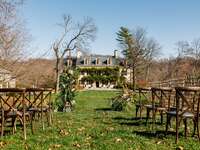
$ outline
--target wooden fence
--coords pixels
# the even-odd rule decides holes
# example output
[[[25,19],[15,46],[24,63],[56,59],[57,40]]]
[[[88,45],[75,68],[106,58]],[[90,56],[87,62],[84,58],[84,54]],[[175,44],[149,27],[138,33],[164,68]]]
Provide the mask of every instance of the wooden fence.
[[[172,79],[166,80],[155,82],[149,82],[149,86],[154,87],[172,87],[181,86],[185,87],[190,86],[200,86],[200,78],[198,77],[185,77],[187,78],[182,78]]]

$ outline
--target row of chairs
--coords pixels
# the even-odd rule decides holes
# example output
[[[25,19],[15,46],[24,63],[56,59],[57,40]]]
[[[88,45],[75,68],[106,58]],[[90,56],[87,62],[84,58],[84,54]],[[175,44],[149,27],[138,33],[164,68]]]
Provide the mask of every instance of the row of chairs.
[[[171,126],[171,119],[174,118],[176,119],[176,144],[178,141],[179,129],[181,121],[183,121],[185,126],[185,137],[187,137],[187,121],[188,119],[192,119],[194,127],[193,134],[194,136],[197,129],[197,134],[200,141],[199,124],[199,120],[200,112],[199,114],[200,98],[200,87],[174,87],[176,88],[165,87],[155,88],[157,87],[152,87],[150,88],[138,88],[137,91],[139,96],[136,105],[136,118],[138,114],[139,111],[140,115],[140,119],[141,118],[142,112],[145,108],[146,110],[146,122],[147,124],[150,117],[150,114],[152,114],[152,124],[155,125],[156,117],[156,116],[159,112],[160,116],[160,120],[162,124],[163,122],[163,117],[165,113],[166,115],[166,134],[168,131],[169,126]]]
[[[51,89],[35,88],[0,88],[0,118],[1,132],[1,136],[3,136],[6,127],[12,127],[12,131],[13,135],[16,131],[17,122],[21,124],[23,128],[23,136],[26,141],[27,136],[26,133],[26,128],[27,124],[30,124],[32,133],[34,133],[35,128],[34,127],[35,121],[38,120],[42,122],[42,129],[45,129],[44,121],[44,117],[48,118],[47,119],[48,124],[51,125],[52,121],[52,108],[51,95],[52,91]]]

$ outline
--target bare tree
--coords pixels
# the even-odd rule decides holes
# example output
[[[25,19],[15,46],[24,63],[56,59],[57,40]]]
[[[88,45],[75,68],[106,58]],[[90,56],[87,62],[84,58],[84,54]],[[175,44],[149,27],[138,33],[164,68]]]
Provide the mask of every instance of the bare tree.
[[[68,57],[71,57],[71,52],[77,48],[81,48],[86,46],[88,45],[90,41],[94,40],[96,31],[96,27],[91,18],[85,18],[83,22],[82,23],[78,23],[80,22],[74,24],[72,21],[72,17],[69,15],[64,15],[63,18],[63,23],[58,25],[60,25],[62,27],[63,31],[62,35],[54,42],[52,48],[54,52],[56,59],[56,64],[55,68],[56,76],[56,92],[58,91],[59,87],[59,79],[60,75],[63,71],[64,67],[64,58],[67,54],[68,52]]]
[[[26,29],[25,28],[25,24],[24,22],[19,15],[20,7],[23,4],[24,0],[0,0],[0,67],[8,70],[11,71],[14,76],[12,77],[16,77],[16,75],[18,75],[22,68],[22,65],[18,65],[18,64],[25,56],[25,49],[30,39],[29,37],[30,37]]]
[[[175,72],[178,72],[178,68],[179,69],[177,65],[179,64],[179,62],[183,57],[188,56],[193,58],[193,72],[195,75],[198,71],[198,67],[200,58],[200,38],[198,38],[194,39],[190,44],[188,41],[181,41],[177,42],[176,46],[177,44],[178,55],[175,62],[174,66],[175,70]]]
[[[5,67],[8,69],[10,69],[10,68],[13,64],[15,62],[22,56],[24,51],[23,50],[28,41],[28,35],[24,26],[24,22],[19,18],[18,12],[18,8],[23,2],[23,0],[12,0],[14,1],[8,0],[0,0],[0,60],[5,63],[1,65]]]
[[[194,71],[193,69],[194,74],[199,73],[200,69],[199,71],[200,59],[200,38],[198,38],[194,39],[191,43],[191,54],[194,58],[193,66],[194,64]]]
[[[178,53],[177,58],[180,58],[185,56],[189,54],[190,52],[190,46],[188,41],[179,41],[175,44],[176,46],[176,48]]]
[[[174,66],[169,68],[173,70],[169,71],[171,70],[168,71],[171,72],[172,77],[176,77],[175,78],[179,75],[178,74],[180,67],[180,63],[182,59],[190,53],[190,46],[188,41],[179,41],[176,43],[175,44],[177,52],[177,55],[174,61],[173,65]]]
[[[148,81],[149,77],[150,70],[152,63],[153,59],[159,55],[160,53],[159,54],[161,47],[157,41],[155,39],[151,38],[147,40],[146,44],[146,48],[148,52],[147,53],[146,59],[144,60],[146,60],[145,65],[145,69],[146,67],[145,72],[145,80]]]

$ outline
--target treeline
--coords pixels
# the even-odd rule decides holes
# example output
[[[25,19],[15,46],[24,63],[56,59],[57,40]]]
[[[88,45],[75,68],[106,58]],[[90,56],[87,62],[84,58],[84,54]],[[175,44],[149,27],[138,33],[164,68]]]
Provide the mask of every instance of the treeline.
[[[149,69],[149,74],[147,78],[145,74],[146,72],[146,68],[142,68],[138,70],[137,71],[136,79],[138,84],[142,84],[144,85],[150,82],[167,80],[171,79],[184,78],[187,76],[193,76],[200,77],[200,67],[196,68],[194,64],[196,61],[194,58],[190,57],[184,57],[180,58],[169,58],[157,60],[153,60]],[[55,87],[56,83],[55,72],[55,60],[49,59],[29,59],[29,60],[16,63],[15,64],[12,69],[13,74],[16,74],[17,84],[20,87]]]
[[[50,59],[46,59],[36,58],[38,59],[33,59],[23,60],[16,62],[11,63],[14,64],[9,69],[11,72],[14,78],[16,78],[17,87],[51,87],[55,88],[55,60]],[[0,65],[3,68],[2,64],[5,64],[5,60],[4,62],[0,61]]]
[[[145,76],[145,68],[142,69],[137,72],[137,83],[141,85],[145,85],[149,83],[147,82],[155,82],[168,80],[173,79],[177,79],[189,77],[200,77],[200,66],[198,67],[196,67],[196,59],[192,57],[188,57],[184,56],[186,57],[176,58],[168,58],[157,60],[153,60],[149,69],[149,74],[147,78]],[[198,61],[198,64],[200,64],[200,61]]]

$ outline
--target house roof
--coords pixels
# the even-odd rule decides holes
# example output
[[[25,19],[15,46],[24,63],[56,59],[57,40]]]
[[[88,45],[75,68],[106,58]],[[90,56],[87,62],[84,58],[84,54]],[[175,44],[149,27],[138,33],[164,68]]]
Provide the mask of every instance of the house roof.
[[[123,59],[121,58],[115,58],[114,56],[110,55],[91,55],[87,56],[82,56],[78,58],[76,57],[72,58],[73,62],[73,66],[86,67],[95,67],[108,66],[112,66],[121,65],[123,63]],[[96,62],[98,58],[99,64],[96,63]],[[84,63],[86,59],[87,59],[87,63]],[[109,59],[111,63],[108,63]]]

